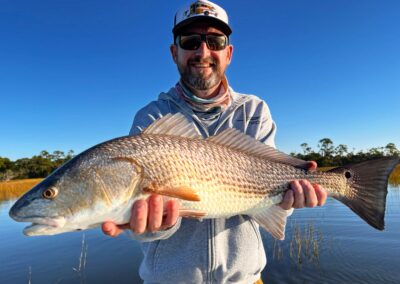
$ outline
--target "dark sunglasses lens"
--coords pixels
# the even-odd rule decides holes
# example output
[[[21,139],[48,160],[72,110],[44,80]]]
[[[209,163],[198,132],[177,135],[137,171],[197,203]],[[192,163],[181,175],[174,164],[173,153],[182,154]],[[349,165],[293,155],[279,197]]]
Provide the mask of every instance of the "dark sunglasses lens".
[[[182,49],[189,50],[195,50],[199,48],[201,44],[202,40],[200,35],[181,35],[179,38],[179,44]]]
[[[227,40],[226,36],[222,35],[209,35],[203,36],[199,34],[194,34],[192,35],[183,35],[179,36],[178,41],[179,39],[179,45],[182,49],[189,50],[196,50],[200,47],[203,40],[202,37],[205,37],[205,39],[207,46],[210,50],[214,50],[216,51],[221,50],[225,48],[227,44]]]
[[[210,50],[221,50],[225,48],[226,46],[227,40],[225,36],[209,35],[207,35],[206,38],[207,45]]]

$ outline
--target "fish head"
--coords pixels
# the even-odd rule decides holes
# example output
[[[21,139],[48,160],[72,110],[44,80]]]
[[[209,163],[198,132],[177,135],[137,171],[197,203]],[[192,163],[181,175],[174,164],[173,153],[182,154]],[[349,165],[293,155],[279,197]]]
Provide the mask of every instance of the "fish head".
[[[44,235],[51,235],[91,228],[99,225],[106,220],[107,214],[114,212],[129,202],[139,180],[140,174],[139,169],[127,160],[121,159],[116,159],[103,155],[85,155],[75,158],[65,164],[17,200],[9,212],[10,217],[19,222],[31,222],[32,224],[24,229],[24,234],[29,236]]]

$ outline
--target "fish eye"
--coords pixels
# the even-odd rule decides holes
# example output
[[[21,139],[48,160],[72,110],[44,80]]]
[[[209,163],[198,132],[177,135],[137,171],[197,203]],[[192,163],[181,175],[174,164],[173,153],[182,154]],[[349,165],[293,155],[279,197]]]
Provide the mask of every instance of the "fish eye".
[[[350,171],[346,171],[345,173],[345,177],[348,179],[350,179],[352,177],[352,173]]]
[[[46,199],[53,199],[57,196],[58,192],[57,188],[53,187],[50,187],[46,189],[42,192],[42,197]]]

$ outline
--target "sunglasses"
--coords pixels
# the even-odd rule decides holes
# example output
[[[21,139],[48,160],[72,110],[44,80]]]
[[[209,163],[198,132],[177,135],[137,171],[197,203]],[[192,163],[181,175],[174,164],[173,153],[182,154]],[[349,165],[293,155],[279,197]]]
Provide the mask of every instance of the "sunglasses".
[[[226,35],[208,34],[190,34],[188,35],[179,35],[176,40],[178,45],[185,50],[197,50],[201,46],[202,42],[205,42],[209,50],[216,51],[224,50],[229,43],[228,39]]]

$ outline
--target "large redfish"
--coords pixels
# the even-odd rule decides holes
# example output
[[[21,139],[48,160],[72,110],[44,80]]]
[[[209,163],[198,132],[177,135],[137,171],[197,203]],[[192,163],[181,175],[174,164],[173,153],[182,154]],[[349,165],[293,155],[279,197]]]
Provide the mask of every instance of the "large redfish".
[[[133,202],[154,193],[181,200],[181,217],[212,218],[228,217],[239,214],[246,214],[251,216],[263,227],[277,238],[283,239],[287,215],[283,210],[272,209],[282,198],[284,192],[288,190],[290,181],[297,179],[306,179],[322,185],[332,197],[344,203],[369,224],[381,231],[384,227],[384,219],[388,177],[399,160],[396,156],[333,169],[327,172],[307,172],[307,162],[294,158],[261,143],[234,129],[228,129],[215,136],[205,139],[200,136],[195,127],[180,114],[163,116],[138,135],[118,138],[96,145],[73,158],[20,198],[10,210],[10,216],[17,221],[33,223],[24,229],[25,235],[49,235],[95,227],[107,220],[119,224],[128,223]]]

